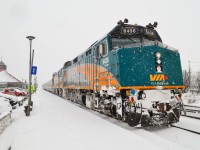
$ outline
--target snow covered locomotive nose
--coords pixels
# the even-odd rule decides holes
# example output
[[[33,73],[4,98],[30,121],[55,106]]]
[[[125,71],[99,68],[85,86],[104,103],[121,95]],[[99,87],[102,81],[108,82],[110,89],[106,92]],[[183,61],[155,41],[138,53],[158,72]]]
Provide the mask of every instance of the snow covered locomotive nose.
[[[179,99],[175,96],[171,96],[172,91],[170,90],[147,90],[145,91],[138,91],[134,93],[136,94],[129,96],[132,97],[135,101],[136,102],[130,104],[127,100],[126,111],[126,120],[130,126],[135,126],[139,124],[143,126],[149,126],[168,125],[179,121],[180,113],[181,109],[179,103],[180,105],[180,99]]]

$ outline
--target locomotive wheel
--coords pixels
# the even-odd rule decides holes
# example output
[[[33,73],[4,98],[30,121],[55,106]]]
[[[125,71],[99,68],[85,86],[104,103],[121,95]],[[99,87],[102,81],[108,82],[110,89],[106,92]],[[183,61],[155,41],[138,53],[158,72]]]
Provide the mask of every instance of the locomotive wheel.
[[[116,117],[116,106],[114,105],[112,105],[111,109],[111,113],[112,117]]]
[[[178,109],[173,109],[173,112],[170,112],[168,115],[168,123],[171,124],[179,121],[180,115],[180,110]]]
[[[122,119],[121,115],[117,114],[117,118],[118,120],[122,120]]]
[[[122,120],[123,122],[127,122],[127,117],[124,115],[122,115]]]
[[[178,122],[180,117],[180,109],[174,109],[173,112],[174,112],[176,121]]]
[[[141,124],[144,128],[145,127],[149,126],[150,122],[150,117],[147,115],[143,115],[141,119]]]
[[[168,117],[167,121],[168,119],[168,124],[170,124],[174,123],[176,119],[175,118],[175,114],[172,112],[170,112],[167,117]]]
[[[82,97],[82,101],[85,106],[86,104],[86,96],[84,94]]]
[[[129,113],[126,120],[127,122],[130,126],[134,126],[138,125],[140,120],[141,114],[137,113]]]

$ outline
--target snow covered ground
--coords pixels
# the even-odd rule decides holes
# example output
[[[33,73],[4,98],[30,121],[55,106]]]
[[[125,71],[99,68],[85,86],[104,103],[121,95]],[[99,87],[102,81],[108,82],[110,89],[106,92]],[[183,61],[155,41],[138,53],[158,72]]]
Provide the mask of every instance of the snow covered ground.
[[[42,90],[40,90],[35,94],[33,94],[34,107],[30,117],[26,117],[22,106],[13,111],[12,118],[12,123],[0,136],[0,150],[6,150],[10,144],[13,150],[53,150],[57,149],[62,150],[70,149],[75,150],[114,150],[131,149],[166,150],[185,150],[194,149],[198,150],[200,146],[199,141],[199,135],[195,135],[182,130],[169,127],[152,129],[146,130],[138,128],[129,127],[127,124],[85,108],[82,107],[69,101]],[[192,123],[192,121],[188,122],[187,123]]]
[[[189,93],[184,93],[182,96],[183,101],[185,105],[189,105],[196,106],[200,107],[200,94],[193,93],[187,92]]]

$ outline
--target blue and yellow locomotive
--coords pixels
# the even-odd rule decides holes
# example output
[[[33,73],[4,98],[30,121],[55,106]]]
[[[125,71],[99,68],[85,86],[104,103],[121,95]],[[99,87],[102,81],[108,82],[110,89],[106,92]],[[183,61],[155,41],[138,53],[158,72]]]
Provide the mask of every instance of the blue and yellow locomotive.
[[[127,18],[123,21],[119,21],[117,26],[109,32],[106,36],[92,44],[89,48],[71,61],[67,61],[61,69],[53,74],[53,76],[51,80],[43,85],[44,89],[52,92],[65,98],[76,102],[81,103],[87,107],[127,122],[132,126],[140,124],[143,126],[170,124],[178,121],[180,116],[180,109],[181,95],[179,91],[184,88],[183,84],[181,63],[180,62],[180,56],[178,50],[162,43],[162,41],[159,35],[155,29],[157,26],[157,22],[151,23],[146,26],[133,25],[129,24]]]

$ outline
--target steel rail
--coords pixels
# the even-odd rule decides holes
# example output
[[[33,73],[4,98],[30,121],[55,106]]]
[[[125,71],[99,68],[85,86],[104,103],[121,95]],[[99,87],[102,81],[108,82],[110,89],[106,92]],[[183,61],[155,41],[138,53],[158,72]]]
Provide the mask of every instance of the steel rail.
[[[195,131],[188,129],[187,129],[173,125],[170,126],[173,127],[178,128],[192,133],[194,133],[200,135],[200,132]]]

